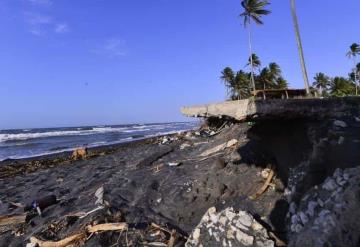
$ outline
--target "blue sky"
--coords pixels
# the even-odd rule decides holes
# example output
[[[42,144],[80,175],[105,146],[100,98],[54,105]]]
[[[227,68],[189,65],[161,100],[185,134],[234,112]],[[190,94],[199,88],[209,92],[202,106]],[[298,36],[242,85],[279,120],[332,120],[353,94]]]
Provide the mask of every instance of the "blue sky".
[[[226,65],[238,69],[244,69],[248,55],[247,34],[238,15],[241,11],[240,0],[41,0],[0,0],[0,115],[0,128],[13,128],[110,124],[177,121],[186,120],[179,112],[180,106],[220,101],[225,98],[225,90],[219,79],[220,72]],[[298,13],[310,79],[317,72],[325,72],[331,76],[347,74],[352,64],[345,55],[350,43],[360,42],[360,0],[337,1],[317,0],[313,1],[297,1]],[[289,6],[289,1],[272,0],[269,8],[273,13],[264,19],[265,25],[253,27],[254,50],[265,64],[275,61],[282,67],[284,76],[293,88],[302,87],[302,80]]]

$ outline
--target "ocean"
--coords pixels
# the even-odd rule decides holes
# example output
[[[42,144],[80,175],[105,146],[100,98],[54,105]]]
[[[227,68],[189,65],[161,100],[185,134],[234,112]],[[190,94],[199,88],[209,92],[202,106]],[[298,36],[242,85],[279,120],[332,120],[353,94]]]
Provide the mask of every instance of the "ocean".
[[[75,127],[52,128],[28,129],[0,130],[0,161],[7,159],[16,159],[33,157],[73,150],[78,147],[95,147],[132,141],[160,135],[174,133],[194,129],[199,126],[199,122],[177,122],[173,123],[132,124],[126,125],[107,125],[97,126]]]

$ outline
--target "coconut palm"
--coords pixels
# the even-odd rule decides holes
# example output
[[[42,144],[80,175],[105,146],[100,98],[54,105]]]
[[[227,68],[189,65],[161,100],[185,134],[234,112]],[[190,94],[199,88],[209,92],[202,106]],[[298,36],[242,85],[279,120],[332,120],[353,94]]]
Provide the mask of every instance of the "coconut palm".
[[[296,38],[298,49],[300,60],[303,78],[304,79],[304,83],[307,94],[310,94],[310,89],[308,76],[305,62],[304,55],[301,38],[297,15],[296,13],[296,9],[295,0],[290,0],[292,17],[293,17],[294,28],[295,30]]]
[[[247,66],[251,66],[251,60],[252,62],[252,66],[255,68],[260,69],[261,65],[261,63],[260,59],[257,55],[253,53],[251,57],[249,57],[248,61]]]
[[[249,85],[250,85],[249,81],[250,75],[242,70],[241,70],[237,72],[235,76],[234,83],[233,85],[236,93],[236,99],[241,99],[248,98],[250,95],[250,90]]]
[[[221,72],[221,76],[220,78],[226,86],[227,92],[228,97],[231,91],[232,93],[232,86],[234,82],[235,74],[233,70],[229,67],[227,67]]]
[[[358,93],[358,87],[357,83],[358,77],[358,70],[356,62],[356,59],[357,55],[360,55],[360,45],[356,43],[353,43],[350,47],[350,49],[347,54],[347,56],[351,59],[353,59],[354,65],[353,74],[354,72],[354,80],[356,92],[355,94],[357,95]]]
[[[320,95],[323,96],[324,96],[324,94],[328,88],[328,87],[330,84],[330,78],[323,73],[317,73],[314,78],[313,86],[320,91]]]
[[[251,76],[251,81],[254,92],[255,91],[254,68],[254,66],[252,57],[253,51],[252,53],[251,31],[251,25],[252,21],[259,25],[263,24],[263,21],[261,20],[262,16],[267,15],[271,13],[269,10],[264,9],[269,3],[265,0],[242,0],[241,4],[244,9],[244,12],[239,15],[243,17],[245,26],[248,30],[249,47],[250,53]]]
[[[276,89],[286,89],[288,88],[288,84],[286,80],[281,76],[279,76],[276,81]]]
[[[341,97],[353,94],[355,89],[354,88],[354,84],[352,83],[347,79],[343,77],[335,77],[335,78],[331,80],[330,88],[331,90],[331,95],[337,97]]]

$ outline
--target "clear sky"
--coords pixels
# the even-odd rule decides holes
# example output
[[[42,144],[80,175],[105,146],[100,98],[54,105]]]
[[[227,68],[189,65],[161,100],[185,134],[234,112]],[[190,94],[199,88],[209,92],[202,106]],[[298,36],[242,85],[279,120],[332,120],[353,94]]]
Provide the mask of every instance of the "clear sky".
[[[247,34],[238,15],[241,11],[239,0],[12,0],[0,0],[0,128],[14,128],[134,123],[174,121],[187,120],[178,112],[181,106],[220,101],[225,98],[224,88],[219,79],[220,71],[226,66],[244,69],[248,55]],[[335,1],[330,0],[297,0],[297,6],[305,54],[310,78],[317,72],[325,72],[331,76],[340,75],[346,76],[352,64],[345,55],[350,44],[354,42],[360,42],[360,0]],[[302,80],[288,0],[272,0],[270,7],[272,14],[264,18],[265,25],[253,27],[254,51],[265,64],[274,61],[281,66],[284,75],[292,87],[302,87]]]

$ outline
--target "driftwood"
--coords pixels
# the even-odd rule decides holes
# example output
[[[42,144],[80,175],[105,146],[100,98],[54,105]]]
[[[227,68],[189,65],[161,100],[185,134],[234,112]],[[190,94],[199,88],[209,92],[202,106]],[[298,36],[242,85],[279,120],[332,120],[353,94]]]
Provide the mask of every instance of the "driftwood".
[[[269,175],[268,176],[263,186],[253,195],[249,197],[251,200],[255,200],[256,199],[260,196],[266,191],[270,184],[275,174],[273,169],[270,169]]]
[[[78,233],[80,234],[75,234],[68,237],[59,241],[46,241],[40,240],[35,237],[31,237],[30,240],[31,243],[36,244],[40,247],[64,247],[71,246],[72,244],[82,240],[85,240],[87,236],[86,233]],[[91,234],[98,233],[96,232],[110,231],[127,230],[128,226],[126,223],[108,223],[106,224],[101,224],[92,226],[90,225],[86,227],[87,232]]]
[[[176,237],[176,230],[172,230],[171,233],[171,235],[167,245],[167,247],[173,247],[175,243]]]
[[[233,139],[229,141],[217,146],[207,150],[200,154],[200,157],[203,157],[208,156],[223,150],[227,148],[229,148],[235,146],[238,142],[238,140],[234,139]]]
[[[128,224],[126,223],[105,223],[107,224],[102,224],[91,226],[91,225],[86,228],[89,233],[94,233],[104,231],[110,231],[127,230],[128,228]]]
[[[40,247],[66,247],[72,244],[85,238],[85,234],[76,234],[62,240],[54,242],[52,241],[43,241],[38,239],[34,237],[31,237],[30,240],[31,243],[36,244]]]
[[[19,224],[25,223],[26,221],[27,214],[22,214],[20,215],[8,215],[0,216],[0,226],[16,225]]]

